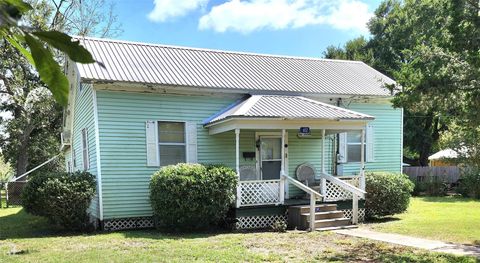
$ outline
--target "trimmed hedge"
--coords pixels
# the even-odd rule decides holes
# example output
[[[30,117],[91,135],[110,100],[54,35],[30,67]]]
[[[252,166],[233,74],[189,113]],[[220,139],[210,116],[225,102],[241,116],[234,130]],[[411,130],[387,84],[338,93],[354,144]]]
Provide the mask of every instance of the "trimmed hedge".
[[[85,230],[90,226],[89,221],[89,215],[87,211],[95,194],[96,186],[95,177],[91,174],[87,172],[78,172],[72,173],[58,172],[52,173],[38,174],[32,177],[25,186],[22,192],[22,205],[28,213],[48,218],[51,223],[62,226],[67,229],[76,231],[81,230]]]
[[[410,180],[407,175],[403,174],[382,172],[368,172],[366,175],[366,196],[365,207],[367,210],[367,215],[370,217],[380,217],[392,215],[405,212],[408,207],[411,195],[414,188],[414,184]]]
[[[150,199],[155,219],[158,227],[174,231],[180,231],[201,229],[205,229],[210,226],[217,225],[225,218],[228,211],[235,201],[235,195],[237,180],[236,173],[230,168],[219,165],[212,165],[206,166],[199,164],[179,164],[168,166],[162,168],[153,175],[150,184]]]

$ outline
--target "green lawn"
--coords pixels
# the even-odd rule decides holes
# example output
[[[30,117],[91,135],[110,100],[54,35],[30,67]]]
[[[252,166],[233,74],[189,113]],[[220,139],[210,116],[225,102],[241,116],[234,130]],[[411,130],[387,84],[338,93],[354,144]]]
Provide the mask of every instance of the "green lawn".
[[[28,215],[19,208],[0,209],[0,262],[147,262],[154,261],[183,262],[187,261],[208,262],[257,262],[261,261],[282,262],[388,262],[478,262],[471,257],[458,257],[444,254],[432,253],[414,249],[338,235],[331,232],[321,232],[309,233],[294,231],[286,233],[259,232],[255,233],[219,233],[187,234],[164,234],[154,230],[113,232],[113,233],[79,234],[66,233],[58,229],[50,227],[44,219]]]
[[[385,232],[389,232],[409,235],[451,242],[469,244],[476,244],[480,245],[480,201],[458,197],[417,197],[411,199],[410,207],[406,213],[397,216],[391,220],[387,220],[383,222],[368,225],[373,229]]]

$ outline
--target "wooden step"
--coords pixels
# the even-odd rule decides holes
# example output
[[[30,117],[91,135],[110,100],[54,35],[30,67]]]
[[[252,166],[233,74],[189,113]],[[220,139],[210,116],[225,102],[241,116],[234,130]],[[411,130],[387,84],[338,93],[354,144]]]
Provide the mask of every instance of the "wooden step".
[[[328,227],[317,228],[314,230],[319,231],[330,231],[344,229],[350,229],[359,227],[356,225],[346,225],[344,226]]]
[[[336,210],[334,211],[316,212],[315,215],[315,220],[328,219],[343,218],[344,216],[344,212],[342,211]],[[302,218],[306,218],[306,221],[309,222],[310,220],[310,213],[303,213],[305,214],[301,214]]]
[[[343,218],[326,219],[316,220],[315,222],[315,226],[316,230],[318,228],[335,227],[351,225],[351,220],[352,219],[343,217]]]
[[[317,204],[316,207],[316,212],[322,212],[333,211],[337,210],[337,205],[335,204]],[[301,214],[309,213],[310,211],[310,206],[308,205],[300,205],[298,206],[290,206],[289,209],[299,209]]]

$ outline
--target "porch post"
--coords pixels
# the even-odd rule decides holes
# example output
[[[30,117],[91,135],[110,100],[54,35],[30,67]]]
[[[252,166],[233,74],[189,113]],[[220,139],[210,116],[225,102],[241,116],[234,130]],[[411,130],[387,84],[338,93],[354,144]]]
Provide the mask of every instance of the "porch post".
[[[325,172],[325,129],[323,129],[322,132],[322,150],[321,169],[321,173],[324,174]],[[326,179],[322,177],[321,180],[321,193],[324,197],[326,194]]]
[[[284,180],[285,172],[285,129],[282,129],[281,146],[281,170],[280,174],[279,193],[279,200],[282,205],[284,203],[285,195],[285,178]]]
[[[358,224],[359,213],[358,204],[358,196],[355,194],[353,194],[352,207],[352,224]]]
[[[240,160],[239,145],[239,141],[240,129],[236,128],[238,129],[235,129],[236,157],[236,170],[238,183],[237,188],[237,197],[236,204],[237,208],[241,206],[241,195],[240,176],[240,163],[239,165]]]
[[[359,188],[363,190],[365,190],[365,129],[362,129],[361,134],[361,160],[360,175]]]
[[[239,141],[240,129],[237,128],[238,129],[235,129],[236,148],[236,168],[237,176],[240,176],[240,166],[240,156],[239,145]]]

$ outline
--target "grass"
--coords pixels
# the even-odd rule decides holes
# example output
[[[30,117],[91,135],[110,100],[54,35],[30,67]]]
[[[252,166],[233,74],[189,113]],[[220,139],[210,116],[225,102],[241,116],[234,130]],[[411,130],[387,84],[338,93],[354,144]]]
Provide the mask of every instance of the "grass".
[[[338,235],[332,232],[319,232],[309,233],[294,231],[283,233],[264,232],[248,233],[227,233],[167,234],[154,230],[131,231],[85,234],[66,233],[60,229],[49,226],[46,220],[26,214],[22,209],[16,208],[0,209],[0,262],[151,262],[182,262],[186,261],[209,262],[258,262],[262,261],[277,262],[433,262],[479,262],[473,258],[434,253],[355,238]]]
[[[369,225],[372,229],[384,232],[396,233],[450,242],[468,244],[473,244],[480,245],[480,201],[461,197],[416,197],[411,199],[410,206],[406,213],[397,216],[388,220]]]

